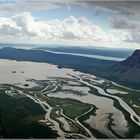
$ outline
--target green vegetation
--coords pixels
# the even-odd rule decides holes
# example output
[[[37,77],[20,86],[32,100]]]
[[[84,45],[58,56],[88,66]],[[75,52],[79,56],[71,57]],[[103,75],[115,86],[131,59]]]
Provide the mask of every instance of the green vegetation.
[[[56,88],[55,92],[59,91],[72,92],[76,95],[82,96],[83,93],[69,89],[63,90],[63,86],[69,86],[68,82],[65,82],[64,79],[52,79],[52,81],[34,81],[34,82],[38,83],[40,86],[30,89],[23,89],[19,87],[12,85],[4,84],[6,85],[1,85],[0,90],[0,108],[2,111],[2,121],[6,129],[8,138],[31,138],[29,137],[38,138],[56,138],[57,136],[56,131],[53,130],[48,126],[44,123],[39,123],[39,120],[44,120],[44,116],[46,112],[43,109],[40,105],[36,103],[32,100],[26,97],[26,93],[27,94],[42,101],[45,101],[53,108],[50,115],[50,118],[58,122],[60,127],[64,132],[69,133],[75,133],[82,134],[88,137],[88,133],[84,129],[84,128],[77,123],[75,118],[78,117],[78,122],[80,122],[87,128],[98,138],[108,138],[106,136],[94,128],[92,128],[84,121],[92,115],[96,115],[95,113],[96,107],[94,106],[93,110],[89,112],[85,115],[77,117],[83,114],[91,109],[91,105],[82,102],[77,100],[67,98],[65,99],[53,97],[49,97],[46,95],[44,95],[45,92],[50,91]],[[121,98],[140,116],[140,101],[139,103],[140,96],[140,92],[133,90],[126,89],[112,84],[107,81],[103,83],[91,83],[103,89],[106,93],[108,88],[128,92],[128,94],[122,94],[118,93],[114,95]],[[114,101],[114,106],[123,112],[126,120],[128,120],[129,133],[125,136],[131,138],[135,136],[138,137],[139,128],[130,118],[130,114],[122,108],[118,101],[110,97],[99,94],[97,89],[90,87],[89,93],[93,94],[97,96],[102,96],[110,98]],[[110,120],[107,126],[111,132],[118,137],[123,138],[112,129],[113,121],[111,114],[108,120]],[[11,96],[6,95],[4,90],[11,90]],[[70,126],[70,130],[66,129],[65,122]],[[90,82],[87,78],[85,81]],[[86,86],[82,84],[79,86]],[[42,89],[44,93],[41,93]],[[22,91],[20,94],[19,90]],[[25,94],[22,95],[23,91]],[[75,136],[75,138],[79,136]],[[51,93],[54,94],[56,93]]]
[[[140,96],[140,91],[133,90],[129,89],[125,89],[125,88],[114,85],[110,87],[113,89],[118,90],[129,93],[127,94],[120,94],[118,93],[114,95],[116,95],[123,99],[139,116],[140,114],[140,100],[139,102]]]
[[[66,132],[71,133],[80,133],[80,128],[74,123],[70,120],[66,118],[60,114],[57,114],[56,111],[59,111],[60,113],[60,109],[53,109],[51,113],[51,117],[52,119],[57,121],[59,124],[61,129]],[[65,119],[68,123],[70,126],[70,130],[69,131],[65,130],[64,123],[59,120],[58,118],[60,118],[61,117],[65,118]]]
[[[128,123],[127,125],[128,125],[129,130],[126,135],[125,138],[132,138],[139,133],[139,129],[140,130],[138,125],[131,120],[130,115],[126,110],[122,108],[122,106],[117,102],[119,101],[114,100],[114,106],[118,108],[119,108],[119,110],[123,112],[124,116]]]
[[[6,137],[9,138],[50,138],[56,138],[57,136],[55,132],[51,130],[48,126],[46,126],[39,124],[39,120],[44,118],[44,113],[45,113],[39,105],[35,103],[31,100],[27,98],[23,97],[24,98],[19,98],[17,99],[9,96],[4,93],[4,90],[1,90],[0,93],[0,101],[1,115],[2,123],[3,123],[7,133]]]
[[[46,96],[39,93],[37,93],[37,96],[47,101],[47,103],[51,106],[55,108],[56,108],[60,109],[59,108],[63,109],[63,113],[67,116],[73,119],[74,119],[78,116],[84,113],[90,109],[92,107],[88,104],[86,104],[79,101],[78,100],[70,99],[66,98],[68,99],[62,99],[53,97],[49,97],[49,98]]]
[[[87,104],[85,104],[79,101],[71,99],[62,99],[54,98],[50,98],[48,101],[48,102],[52,107],[56,107],[61,108],[63,109],[63,113],[67,116],[73,119],[87,111],[91,108],[91,106]]]
[[[72,99],[63,99],[51,97],[48,98],[47,95],[44,95],[38,92],[34,91],[35,94],[41,99],[42,99],[46,100],[49,105],[55,108],[59,108],[63,109],[63,113],[67,116],[73,119],[89,110],[92,107],[88,104],[86,104],[76,100]],[[42,91],[44,92],[53,90],[55,87],[55,86],[50,80],[50,84],[48,81],[47,83],[46,90]],[[68,90],[64,90],[67,92],[74,92],[74,94],[78,95],[82,95],[84,94],[78,91]],[[57,83],[61,84],[63,83],[66,84],[65,79],[59,79],[59,82]],[[61,86],[64,86],[62,85],[60,86],[57,84],[58,86],[56,90],[56,92],[58,91],[62,91],[62,90]],[[67,78],[66,80],[68,80]]]

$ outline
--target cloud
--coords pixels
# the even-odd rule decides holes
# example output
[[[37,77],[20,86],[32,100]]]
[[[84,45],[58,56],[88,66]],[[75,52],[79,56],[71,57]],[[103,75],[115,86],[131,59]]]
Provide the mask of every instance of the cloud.
[[[98,26],[84,17],[81,17],[77,18],[73,16],[71,16],[62,20],[54,19],[55,20],[43,21],[39,21],[29,13],[27,13],[23,12],[25,13],[15,14],[17,15],[10,17],[12,18],[0,18],[0,27],[1,35],[7,35],[13,37],[34,39],[34,40],[38,39],[39,40],[50,40],[67,41],[67,40],[71,41],[86,42],[92,43],[96,41],[101,42],[110,42],[115,40],[116,39],[112,36],[106,33]]]
[[[60,7],[65,5],[69,11],[71,9],[71,5],[85,5],[85,1],[83,0],[3,0],[5,1],[0,1],[0,13],[1,17],[3,15],[8,15],[15,14],[19,12],[31,12],[46,11],[58,8],[60,8]]]
[[[84,0],[4,0],[0,1],[0,38],[2,41],[11,39],[12,40],[17,40],[27,41],[31,42],[37,40],[41,42],[49,42],[47,41],[54,42],[69,42],[74,44],[75,42],[81,44],[85,43],[86,44],[103,44],[108,43],[113,46],[117,43],[128,43],[132,42],[136,43],[140,43],[140,21],[139,23],[140,15],[140,1],[106,1]],[[68,12],[74,14],[72,10],[77,6],[73,7],[73,5],[77,5],[85,8],[90,8],[90,9],[95,8],[95,10],[93,9],[93,17],[90,18],[94,20],[94,18],[100,21],[101,17],[100,14],[104,13],[107,17],[112,16],[116,17],[110,17],[109,21],[111,28],[117,32],[117,36],[109,30],[103,28],[108,27],[108,23],[102,26],[101,27],[84,17],[77,17],[71,16],[64,19],[57,19],[42,21],[31,15],[31,13],[35,14],[39,12],[44,13],[48,10],[59,8],[63,10],[64,4]],[[98,16],[100,17],[95,17],[94,15]]]
[[[21,28],[21,34],[24,35],[33,36],[37,36],[37,33],[38,29],[37,29],[34,17],[29,13],[24,13],[20,14],[16,14],[16,16],[12,17],[12,19],[15,23],[16,21],[16,25]]]
[[[113,16],[115,17],[110,17],[109,20],[111,27],[117,29],[136,29],[140,27],[140,22],[139,21],[129,20],[125,17],[123,16]]]
[[[21,28],[17,26],[16,22],[9,18],[0,17],[0,35],[17,35],[19,32],[20,34]]]
[[[9,25],[2,25],[0,28],[0,34],[5,35],[16,35],[21,32],[20,31],[18,28],[13,27]]]
[[[115,16],[117,17],[113,17],[109,18],[109,20],[111,27],[118,31],[121,36],[121,40],[128,42],[135,43],[140,43],[140,23],[139,21],[127,19],[126,17],[122,16]]]
[[[29,13],[23,12],[24,13],[19,13],[14,16],[8,17],[0,17],[0,40],[12,40],[12,42],[17,43],[17,42],[22,43],[28,42],[29,43],[48,43],[48,42],[53,44],[58,43],[63,44],[67,44],[76,45],[74,44],[82,45],[86,45],[107,46],[119,46],[117,45],[125,46],[125,44],[127,44],[126,46],[130,46],[130,42],[134,42],[135,43],[133,46],[137,43],[140,43],[140,29],[138,25],[137,24],[137,29],[132,26],[135,22],[131,22],[127,19],[126,25],[120,28],[116,27],[116,25],[112,26],[113,30],[119,35],[115,36],[113,32],[106,32],[99,26],[89,20],[85,17],[79,17],[79,18],[72,16],[66,18],[61,20],[60,19],[44,20],[43,21],[39,20],[33,16]],[[130,23],[130,25],[127,24]]]
[[[119,1],[121,0],[115,1],[96,1],[92,0],[88,1],[89,0],[85,1],[85,4],[89,5],[93,5],[97,7],[101,7],[100,8],[100,12],[102,8],[102,11],[115,12],[118,14],[123,15],[121,14],[126,15],[139,15],[140,13],[140,1]],[[97,8],[97,14],[99,9],[99,8]]]
[[[131,43],[140,43],[140,27],[139,29],[131,30],[129,34],[130,34],[128,39],[124,40]]]
[[[140,11],[140,1],[104,1],[86,0],[7,0],[0,2],[0,11],[1,15],[6,14],[14,13],[24,11],[28,12],[37,11],[44,11],[52,9],[60,8],[62,5],[66,5],[70,10],[70,5],[91,6],[95,6],[99,7],[95,10],[97,10],[95,14],[97,14],[97,16],[103,10],[107,10],[111,12],[113,11],[119,13],[119,14],[134,15],[139,15]]]
[[[12,0],[8,1],[10,0],[6,0],[2,2],[0,0],[0,14],[1,16],[6,15],[16,14],[18,12],[22,12],[26,11],[30,12],[34,11],[32,12],[36,11],[34,12],[39,11],[46,11],[52,9],[58,8],[59,6],[60,5],[44,0]]]

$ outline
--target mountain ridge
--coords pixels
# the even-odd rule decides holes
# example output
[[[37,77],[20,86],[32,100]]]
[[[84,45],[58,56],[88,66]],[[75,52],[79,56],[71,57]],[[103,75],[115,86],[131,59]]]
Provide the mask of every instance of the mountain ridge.
[[[121,64],[125,65],[129,67],[135,67],[140,68],[140,50],[135,50],[131,56],[130,56],[126,59],[121,62]]]
[[[56,54],[49,52],[48,52],[41,50],[33,50],[17,49],[9,47],[5,47],[5,48],[0,49],[0,58],[3,59],[7,59],[23,61],[43,62],[52,63],[57,65],[60,67],[66,67],[78,70],[82,70],[82,72],[97,72],[100,70],[105,68],[106,67],[110,67],[111,65],[116,63],[116,61],[108,60],[102,60],[94,58],[88,58],[86,57],[62,54]]]
[[[108,70],[110,72],[109,75],[106,76],[109,77],[113,80],[114,80],[119,83],[123,83],[122,84],[131,86],[131,85],[137,88],[140,88],[140,60],[140,50],[135,50],[128,58],[110,67]]]
[[[109,80],[111,80],[119,84],[120,84],[134,88],[140,89],[140,50],[137,50],[132,53],[128,58],[120,62],[113,61],[109,60],[101,60],[94,58],[88,58],[80,56],[76,56],[63,54],[56,54],[48,52],[41,50],[31,50],[17,49],[9,47],[5,48],[0,49],[0,58],[3,59],[8,59],[20,61],[29,61],[38,62],[51,63],[57,65],[61,68],[70,68],[83,72],[93,74],[99,77],[105,78]]]

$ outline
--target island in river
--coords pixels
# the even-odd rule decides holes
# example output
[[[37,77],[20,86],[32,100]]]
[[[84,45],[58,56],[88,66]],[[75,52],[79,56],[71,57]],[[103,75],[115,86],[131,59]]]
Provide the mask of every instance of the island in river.
[[[5,127],[7,134],[7,138],[80,138],[84,139],[91,138],[135,138],[139,137],[140,119],[140,102],[139,104],[140,91],[127,88],[105,79],[97,77],[97,76],[67,68],[58,68],[58,66],[53,64],[38,62],[21,61],[0,59],[0,64],[0,107],[2,111],[2,121]],[[12,73],[12,71],[16,71],[16,73]],[[24,74],[20,72],[24,70]]]

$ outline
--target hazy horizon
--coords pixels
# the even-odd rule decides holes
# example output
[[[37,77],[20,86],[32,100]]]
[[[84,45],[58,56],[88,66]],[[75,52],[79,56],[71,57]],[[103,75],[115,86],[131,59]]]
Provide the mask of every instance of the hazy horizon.
[[[103,46],[89,46],[83,45],[85,46],[75,45],[69,45],[59,44],[61,45],[53,44],[35,44],[19,43],[5,43],[1,42],[3,43],[0,42],[0,49],[5,47],[9,47],[23,49],[27,49],[42,48],[47,48],[45,49],[50,48],[54,49],[57,48],[64,48],[69,49],[69,48],[73,49],[77,48],[76,49],[80,48],[78,49],[84,49],[82,50],[86,49],[84,50],[88,49],[95,50],[93,49],[102,50],[121,50],[119,49],[124,50],[131,50],[133,51],[138,49],[140,48],[129,48],[113,47],[114,48]]]

